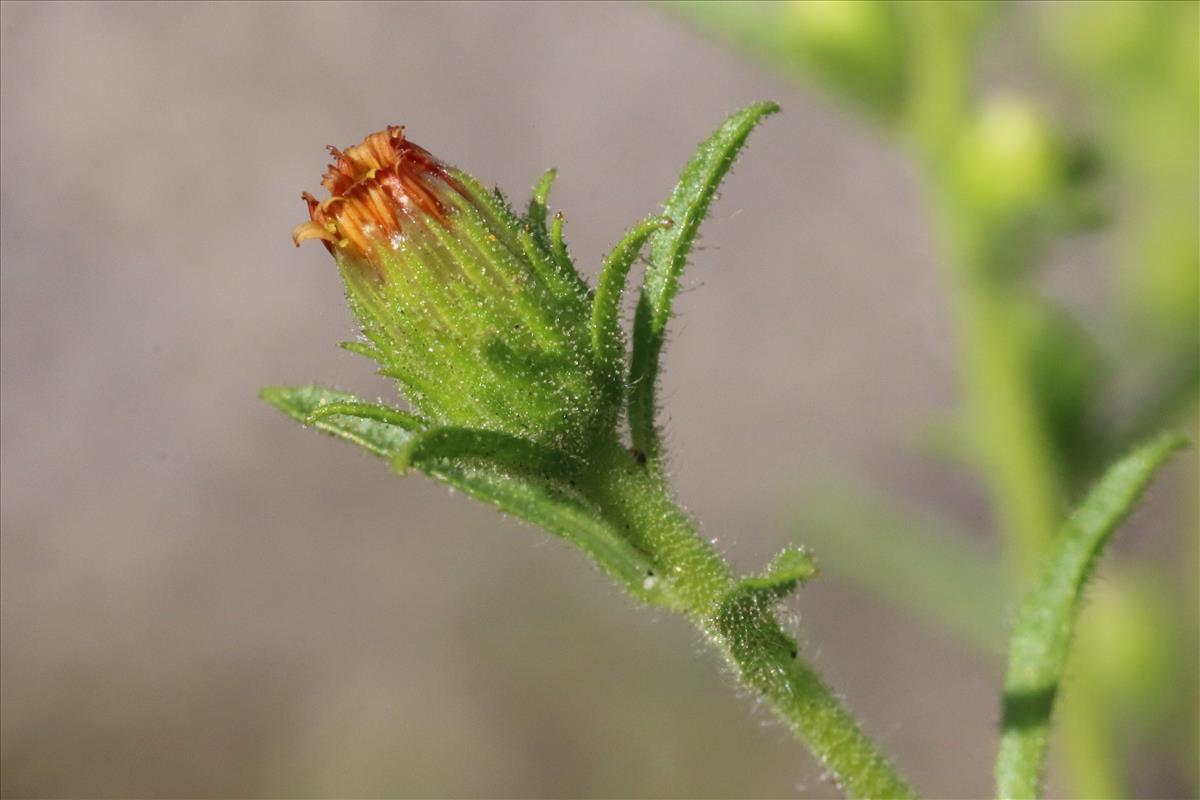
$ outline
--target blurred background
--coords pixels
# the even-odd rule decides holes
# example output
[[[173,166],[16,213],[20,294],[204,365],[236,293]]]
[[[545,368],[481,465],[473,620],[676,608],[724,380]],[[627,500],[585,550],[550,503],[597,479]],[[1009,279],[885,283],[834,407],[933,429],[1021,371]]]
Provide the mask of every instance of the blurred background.
[[[1004,528],[1026,500],[1002,479],[1014,423],[980,392],[1008,352],[1036,441],[1044,505],[1062,513],[1108,459],[1143,432],[1169,423],[1195,433],[1197,305],[1197,29],[1195,4],[942,5],[810,4],[659,6],[608,3],[254,4],[4,4],[0,6],[2,216],[0,538],[0,788],[6,797],[530,796],[823,797],[836,793],[798,743],[736,686],[686,622],[637,608],[571,548],[417,476],[399,480],[378,462],[297,426],[255,398],[261,384],[319,382],[390,400],[394,390],[336,344],[355,335],[337,274],[321,247],[294,249],[289,232],[306,215],[298,193],[317,188],[328,144],[347,145],[388,124],[520,202],[545,167],[560,169],[551,204],[566,211],[571,249],[589,276],[629,224],[659,206],[693,148],[728,112],[762,98],[781,102],[728,178],[685,279],[662,391],[678,494],[739,569],[754,570],[789,540],[811,544],[825,573],[790,602],[806,650],[869,729],[930,797],[989,795],[1014,562]],[[1196,794],[1196,450],[1177,459],[1121,534],[1091,591],[1051,780],[1051,795],[1192,796]]]

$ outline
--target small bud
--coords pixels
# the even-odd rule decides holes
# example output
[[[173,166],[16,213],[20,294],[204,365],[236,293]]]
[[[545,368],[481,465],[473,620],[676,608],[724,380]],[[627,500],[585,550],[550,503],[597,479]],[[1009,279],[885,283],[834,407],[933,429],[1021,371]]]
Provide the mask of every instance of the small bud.
[[[294,242],[319,239],[334,256],[346,284],[350,305],[370,345],[363,347],[380,363],[383,373],[397,379],[413,407],[432,423],[502,431],[553,446],[576,448],[594,433],[599,415],[597,373],[592,360],[587,325],[590,314],[586,286],[570,264],[552,254],[527,221],[517,218],[498,193],[486,190],[468,174],[447,165],[405,138],[404,128],[392,126],[343,151],[330,147],[334,159],[321,183],[332,195],[323,201],[304,193],[310,219],[294,229]]]
[[[999,99],[986,106],[972,129],[964,135],[959,156],[961,173],[970,197],[984,210],[1001,213],[1023,210],[1041,202],[1056,189],[1058,149],[1046,122],[1032,107],[1013,99]]]

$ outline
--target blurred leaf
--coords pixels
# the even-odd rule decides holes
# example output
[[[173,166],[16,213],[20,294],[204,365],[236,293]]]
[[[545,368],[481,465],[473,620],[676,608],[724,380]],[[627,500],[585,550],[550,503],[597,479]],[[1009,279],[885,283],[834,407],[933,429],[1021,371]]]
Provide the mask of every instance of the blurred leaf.
[[[1200,69],[1200,4],[1185,2],[1077,2],[1041,6],[1051,24],[1041,26],[1051,58],[1068,70],[1080,87],[1097,123],[1098,144],[1120,204],[1116,216],[1122,256],[1116,278],[1123,302],[1132,313],[1145,346],[1197,353],[1200,336],[1200,241],[1200,193],[1195,189],[1200,178]]]
[[[744,2],[692,2],[663,4],[666,8],[712,34],[739,45],[748,53],[793,77],[812,76],[871,115],[888,121],[896,117],[903,105],[906,79],[902,36],[898,26],[896,5],[882,0],[818,0],[800,3]]]
[[[1002,613],[1006,605],[1005,582],[999,555],[976,543],[966,534],[949,529],[944,521],[850,478],[836,479],[827,478],[805,481],[789,492],[798,498],[786,508],[794,535],[820,555],[823,573],[846,582],[988,659],[999,656],[1003,641]]]
[[[1200,390],[1200,350],[1190,351],[1169,354],[1164,367],[1158,369],[1155,376],[1141,392],[1141,401],[1125,431],[1116,441],[1124,443],[1142,438],[1153,431],[1169,425],[1195,423],[1195,408]]]
[[[1029,380],[1042,420],[1042,426],[1060,471],[1073,495],[1097,474],[1099,460],[1105,457],[1103,432],[1099,427],[1095,406],[1102,385],[1103,367],[1098,351],[1080,327],[1066,314],[1046,304],[1037,307],[1030,321],[1029,342]]]
[[[1127,516],[1160,466],[1186,442],[1181,436],[1165,434],[1140,447],[1112,466],[1068,521],[1058,537],[1054,552],[1037,584],[1023,602],[1018,613],[1010,645],[1008,674],[1005,686],[1003,732],[996,767],[997,789],[1000,798],[1022,798],[1038,796],[1050,717],[1066,663],[1083,588],[1102,549],[1117,526]]]

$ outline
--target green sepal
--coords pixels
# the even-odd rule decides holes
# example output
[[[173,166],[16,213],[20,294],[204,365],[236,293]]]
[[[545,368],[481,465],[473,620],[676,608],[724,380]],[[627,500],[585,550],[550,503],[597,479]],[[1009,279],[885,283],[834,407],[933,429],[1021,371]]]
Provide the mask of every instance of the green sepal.
[[[551,225],[550,240],[549,245],[552,256],[562,269],[570,268],[574,272],[574,265],[569,253],[565,240],[564,230],[565,224],[565,215],[560,211],[555,213]]]
[[[548,198],[553,184],[557,176],[557,169],[551,168],[543,174],[535,185],[525,218],[526,223],[530,226],[535,237],[544,245],[548,245],[549,239],[549,232],[547,227],[548,211]]]
[[[643,220],[628,232],[605,259],[599,278],[593,302],[590,328],[593,356],[605,385],[606,393],[617,406],[621,401],[623,392],[625,363],[625,345],[620,321],[621,301],[630,269],[650,236],[656,231],[669,224],[669,220],[660,216],[652,216]]]
[[[439,463],[481,462],[505,473],[530,476],[556,476],[578,468],[566,454],[523,438],[499,431],[446,426],[433,428],[414,434],[394,456],[392,462],[393,469],[402,473],[413,467],[424,469],[429,465]]]
[[[527,219],[517,215],[498,188],[489,192],[473,177],[463,171],[455,171],[455,176],[480,207],[488,223],[489,233],[504,243],[513,254],[525,253],[520,234],[528,223]],[[562,312],[571,311],[576,303],[587,295],[590,288],[571,260],[561,239],[561,211],[554,216],[558,229],[558,243],[553,233],[548,247],[542,245],[545,253],[557,267],[558,283],[549,287]],[[535,189],[535,193],[544,188],[547,199],[553,177],[543,186],[547,179],[545,174]]]
[[[297,421],[356,444],[377,456],[389,458],[401,450],[413,433],[402,427],[367,417],[352,415],[322,416],[314,417],[314,412],[327,405],[357,406],[370,406],[351,394],[316,386],[293,387],[275,386],[261,389],[258,396]]]
[[[753,128],[766,116],[780,110],[774,102],[760,102],[734,113],[700,146],[681,174],[678,184],[665,204],[664,213],[674,223],[651,236],[650,257],[635,317],[630,377],[629,420],[634,445],[652,459],[658,459],[661,449],[655,421],[656,400],[655,395],[660,356],[673,299],[678,290],[679,280],[699,228],[722,180],[729,170]]]
[[[1036,584],[1018,610],[1011,640],[1003,701],[1002,735],[996,766],[997,796],[1001,798],[1030,798],[1038,796],[1052,710],[1067,663],[1075,621],[1087,581],[1100,554],[1116,528],[1130,512],[1157,471],[1174,452],[1186,444],[1186,438],[1175,434],[1164,434],[1145,443],[1111,466],[1057,535],[1055,550]]]
[[[342,349],[355,354],[363,356],[377,363],[381,362],[383,358],[382,352],[371,342],[357,341],[346,341],[339,344]]]

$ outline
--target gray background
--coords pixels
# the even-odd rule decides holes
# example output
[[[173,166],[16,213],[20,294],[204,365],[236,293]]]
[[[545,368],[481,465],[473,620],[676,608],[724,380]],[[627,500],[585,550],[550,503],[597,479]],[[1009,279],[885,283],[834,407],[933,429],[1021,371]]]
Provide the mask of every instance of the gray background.
[[[399,480],[379,463],[294,425],[254,397],[260,384],[322,381],[374,396],[392,396],[365,361],[334,346],[354,333],[334,267],[321,247],[293,248],[288,233],[305,215],[298,193],[317,189],[327,142],[345,146],[390,123],[405,123],[412,139],[522,201],[544,167],[560,168],[553,204],[566,210],[571,249],[590,275],[626,226],[658,206],[693,147],[730,111],[756,99],[776,98],[786,110],[760,129],[724,189],[680,296],[664,389],[678,493],[740,568],[755,568],[793,534],[779,512],[794,473],[851,470],[953,513],[968,527],[984,529],[984,504],[963,474],[908,456],[901,440],[927,413],[952,406],[952,344],[920,191],[902,156],[842,111],[779,81],[647,7],[620,4],[304,5],[5,4],[1,8],[3,73],[3,636],[3,787],[6,795],[826,796],[834,790],[786,731],[739,691],[684,622],[635,608],[574,550],[417,477]],[[998,673],[832,581],[819,581],[794,601],[808,652],[927,793],[947,797],[989,792]]]

